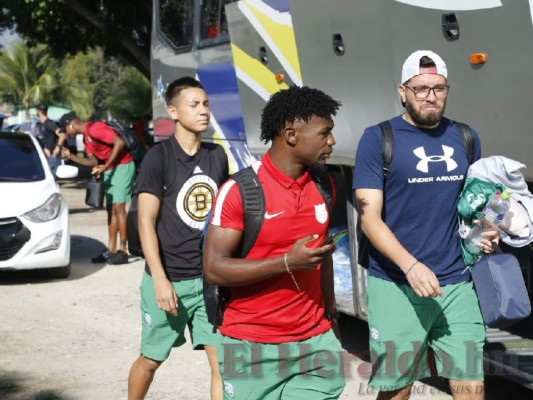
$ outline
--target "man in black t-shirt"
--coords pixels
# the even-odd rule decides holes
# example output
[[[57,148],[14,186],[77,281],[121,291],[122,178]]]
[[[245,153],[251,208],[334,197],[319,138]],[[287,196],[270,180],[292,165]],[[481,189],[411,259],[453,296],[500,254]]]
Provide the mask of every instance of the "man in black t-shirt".
[[[43,103],[39,103],[36,108],[38,117],[41,121],[38,125],[39,139],[43,147],[44,152],[47,158],[51,170],[54,176],[60,161],[60,150],[64,138],[60,138],[56,133],[59,127],[58,124],[48,118],[47,114],[48,106]]]
[[[212,325],[208,322],[203,297],[201,254],[199,243],[205,223],[217,190],[228,177],[228,160],[221,145],[201,142],[201,134],[208,129],[210,112],[207,96],[200,83],[193,78],[185,77],[172,82],[166,90],[165,98],[169,115],[176,123],[175,133],[166,141],[151,148],[145,156],[141,165],[135,191],[138,195],[138,214],[140,238],[146,261],[146,266],[141,286],[142,335],[141,342],[141,354],[131,367],[128,386],[128,396],[130,400],[144,398],[157,369],[169,356],[171,348],[184,344],[184,329],[189,326],[193,349],[205,348],[211,369],[211,399],[222,399],[222,385],[216,354],[217,334],[212,333]]]

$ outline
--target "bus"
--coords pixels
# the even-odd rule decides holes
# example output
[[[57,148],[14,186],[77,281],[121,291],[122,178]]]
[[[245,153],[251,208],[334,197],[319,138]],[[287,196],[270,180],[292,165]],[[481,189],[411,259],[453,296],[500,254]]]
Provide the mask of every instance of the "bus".
[[[529,108],[533,102],[533,78],[530,67],[533,63],[533,0],[477,0],[473,1],[453,0],[239,0],[153,0],[153,22],[151,55],[152,95],[154,120],[153,129],[157,141],[173,134],[174,125],[165,112],[164,89],[173,80],[183,75],[197,76],[209,96],[212,114],[211,125],[204,139],[223,144],[230,160],[230,172],[235,172],[263,155],[267,148],[259,139],[261,109],[272,94],[293,84],[320,88],[344,104],[334,120],[336,145],[327,166],[337,188],[337,201],[332,213],[331,232],[347,229],[349,233],[338,244],[334,256],[335,292],[339,311],[364,320],[367,316],[366,293],[367,272],[357,260],[357,213],[351,187],[356,146],[365,128],[403,112],[396,90],[405,56],[418,49],[430,49],[441,55],[448,65],[451,86],[446,115],[452,119],[468,122],[481,134],[484,155],[502,154],[528,165],[533,165],[533,136],[530,132]],[[533,389],[533,316],[505,330],[488,329],[484,357],[486,368]],[[519,257],[528,289],[531,294],[531,248],[526,246],[512,251]],[[533,168],[522,171],[528,182],[533,182]]]

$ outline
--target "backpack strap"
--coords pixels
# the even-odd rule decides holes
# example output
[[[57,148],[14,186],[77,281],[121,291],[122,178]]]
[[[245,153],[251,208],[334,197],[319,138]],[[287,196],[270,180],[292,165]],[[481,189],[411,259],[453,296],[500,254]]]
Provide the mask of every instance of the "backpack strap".
[[[173,145],[171,141],[172,138],[168,138],[167,140],[161,142],[160,146],[161,145],[163,149],[164,167],[164,187],[166,187],[165,191],[169,189],[175,180],[176,174],[176,166],[174,161],[173,163]]]
[[[244,211],[244,235],[241,247],[241,252],[240,257],[243,258],[247,255],[253,246],[258,236],[264,222],[265,204],[264,192],[259,182],[257,175],[252,166],[250,166],[235,173],[232,177],[237,184],[240,192]],[[318,166],[314,166],[310,170],[310,174],[329,209],[331,211],[333,198],[332,192],[333,188],[331,180],[326,170]]]
[[[235,173],[232,177],[236,183],[240,192],[244,215],[244,227],[243,238],[239,247],[240,252],[239,257],[244,258],[249,252],[255,242],[263,224],[264,218],[265,203],[263,190],[260,185],[256,174],[252,166],[250,166]],[[231,289],[228,287],[208,284],[204,276],[204,285],[203,294],[209,322],[213,323],[213,334],[222,325],[223,317],[226,305],[231,297]],[[200,249],[203,251],[203,245],[211,214],[213,210],[212,208],[207,217],[199,244]]]
[[[383,170],[384,178],[387,179],[390,173],[390,167],[394,154],[394,139],[390,122],[389,120],[378,123],[382,133],[382,150]],[[472,164],[474,160],[474,142],[471,129],[467,124],[455,121],[455,124],[461,136],[468,158],[470,164]]]
[[[235,173],[232,177],[237,184],[239,189],[242,201],[244,213],[244,235],[241,247],[241,252],[240,257],[243,258],[248,254],[255,242],[262,227],[264,221],[265,203],[264,194],[254,169],[250,166]]]
[[[468,159],[470,165],[474,162],[474,142],[472,132],[470,128],[467,124],[455,121],[455,124],[461,136],[462,141],[466,151]]]
[[[390,166],[393,159],[394,151],[394,141],[390,122],[389,120],[378,123],[382,133],[382,149],[383,171],[383,175],[385,180],[387,179],[390,173]]]
[[[223,148],[220,146],[213,147],[213,144],[204,142],[201,143],[206,149],[209,153],[210,160],[212,161],[214,166],[213,169],[220,170],[227,167],[227,157]],[[202,229],[202,234],[199,243],[199,249],[203,252],[203,248],[205,239],[211,218],[213,212],[213,208],[211,208],[206,217],[204,225]]]
[[[382,163],[384,182],[386,181],[390,173],[390,166],[393,159],[394,151],[394,143],[391,124],[388,120],[378,124],[381,130],[382,136]],[[358,264],[367,269],[369,265],[369,260],[370,242],[361,229],[360,217],[359,217],[356,224],[356,234],[358,247],[357,256],[357,260]],[[383,190],[383,196],[385,201],[385,184]],[[384,214],[384,206],[381,213]],[[360,211],[358,208],[358,214]]]
[[[113,145],[103,141],[90,135],[90,130],[94,123],[99,121],[89,121],[88,125],[87,126],[87,136],[88,136],[93,140],[99,143],[112,148],[113,146]],[[120,136],[112,127],[106,124],[110,129],[118,135]]]
[[[231,178],[235,181],[240,192],[244,215],[244,232],[241,244],[239,257],[244,258],[249,252],[256,241],[264,221],[265,205],[264,193],[259,181],[256,173],[251,165],[233,174]],[[333,189],[331,180],[326,170],[319,168],[312,168],[310,171],[311,176],[329,209],[331,211],[333,197],[332,193]],[[208,223],[205,224],[202,236],[204,237],[206,233]],[[203,248],[203,239],[202,244],[200,248]],[[207,222],[210,219],[208,215]]]

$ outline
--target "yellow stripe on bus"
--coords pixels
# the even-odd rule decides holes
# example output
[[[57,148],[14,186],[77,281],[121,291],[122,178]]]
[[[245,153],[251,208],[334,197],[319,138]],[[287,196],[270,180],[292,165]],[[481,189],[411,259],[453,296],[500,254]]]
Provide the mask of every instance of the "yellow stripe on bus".
[[[275,21],[276,20],[258,9],[250,2],[245,2],[248,7],[263,29],[285,58],[294,72],[302,82],[302,79],[297,50],[294,33],[292,25],[281,24]],[[279,62],[285,67],[285,60],[280,59]],[[253,24],[253,21],[249,21]]]
[[[250,56],[233,43],[231,46],[235,67],[239,69],[252,78],[255,83],[271,95],[283,89],[287,89],[288,85],[284,83],[279,83],[276,81],[275,74],[259,61]]]

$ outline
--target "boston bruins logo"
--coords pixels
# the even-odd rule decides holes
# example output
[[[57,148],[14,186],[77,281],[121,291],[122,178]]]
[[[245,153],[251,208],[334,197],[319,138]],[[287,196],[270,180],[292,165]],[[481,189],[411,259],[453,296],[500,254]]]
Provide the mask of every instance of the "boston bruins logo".
[[[197,229],[203,229],[208,214],[212,206],[217,188],[217,186],[211,178],[205,175],[195,175],[188,179],[184,184],[177,197],[176,205],[176,209],[182,220],[191,227]]]

